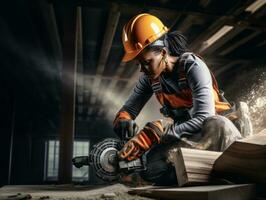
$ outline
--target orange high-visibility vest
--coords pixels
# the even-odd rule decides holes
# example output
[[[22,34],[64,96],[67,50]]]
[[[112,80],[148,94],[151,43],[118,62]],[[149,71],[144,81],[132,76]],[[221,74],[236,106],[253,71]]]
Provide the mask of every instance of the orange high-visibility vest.
[[[173,108],[190,108],[193,106],[192,91],[189,87],[187,83],[187,80],[185,76],[185,72],[180,70],[178,80],[179,83],[181,81],[186,83],[187,87],[183,89],[182,89],[180,93],[168,94],[163,93],[161,90],[157,91],[154,91],[155,94],[157,99],[161,105],[163,105],[167,103],[169,105]],[[213,74],[210,72],[211,74],[213,86],[213,92],[215,103],[215,109],[218,114],[224,111],[231,109],[231,105],[227,102],[223,102],[220,98],[218,85],[216,80]],[[151,84],[159,84],[159,79],[154,79],[156,80],[150,80]]]

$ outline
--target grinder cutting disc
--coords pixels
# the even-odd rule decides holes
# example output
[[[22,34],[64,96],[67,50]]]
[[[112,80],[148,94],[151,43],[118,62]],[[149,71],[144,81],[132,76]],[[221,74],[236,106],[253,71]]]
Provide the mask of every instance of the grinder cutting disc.
[[[107,138],[93,146],[92,150],[89,155],[90,165],[94,167],[95,170],[98,177],[106,181],[113,181],[118,180],[119,176],[119,170],[117,152],[122,149],[122,144],[120,140],[119,139],[111,138]]]

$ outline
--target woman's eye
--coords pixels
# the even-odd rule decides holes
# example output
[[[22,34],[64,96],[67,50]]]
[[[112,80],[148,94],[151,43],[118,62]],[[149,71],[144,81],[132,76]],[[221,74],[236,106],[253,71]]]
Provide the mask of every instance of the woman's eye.
[[[143,61],[145,62],[142,64],[147,65],[151,62],[149,61]]]

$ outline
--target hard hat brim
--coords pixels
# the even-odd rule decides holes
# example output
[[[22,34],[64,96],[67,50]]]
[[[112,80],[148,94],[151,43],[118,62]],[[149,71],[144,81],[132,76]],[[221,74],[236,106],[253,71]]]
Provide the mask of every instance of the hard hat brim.
[[[141,51],[137,51],[130,53],[125,53],[122,59],[122,62],[127,62],[132,60],[142,51],[140,50]]]

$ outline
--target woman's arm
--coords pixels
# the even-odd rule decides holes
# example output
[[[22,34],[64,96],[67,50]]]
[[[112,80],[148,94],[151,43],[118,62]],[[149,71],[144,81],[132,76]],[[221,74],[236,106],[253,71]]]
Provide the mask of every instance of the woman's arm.
[[[184,53],[181,58],[181,66],[183,66],[185,71],[189,86],[192,91],[193,102],[193,106],[191,114],[192,119],[180,124],[175,124],[169,128],[166,134],[171,137],[175,138],[179,138],[184,134],[190,134],[197,133],[201,131],[203,121],[208,117],[215,115],[215,105],[213,93],[212,78],[209,70],[205,63],[199,58],[192,53]]]
[[[146,103],[150,98],[152,96],[153,92],[151,87],[147,76],[143,75],[141,75],[136,85],[133,90],[133,91],[128,99],[119,111],[117,115],[117,117],[118,117],[120,113],[128,113],[131,119],[135,119],[138,115]]]

